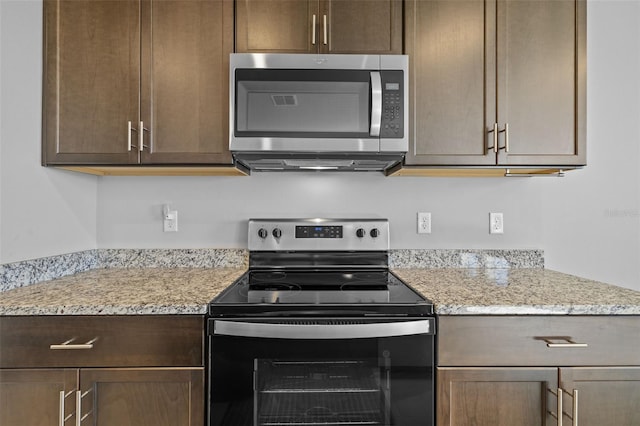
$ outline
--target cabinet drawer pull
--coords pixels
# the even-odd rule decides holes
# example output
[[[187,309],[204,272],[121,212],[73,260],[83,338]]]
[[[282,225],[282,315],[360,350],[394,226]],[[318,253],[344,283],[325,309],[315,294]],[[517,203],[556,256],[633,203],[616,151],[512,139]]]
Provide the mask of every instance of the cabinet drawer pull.
[[[545,337],[540,339],[546,342],[547,347],[552,348],[584,348],[588,347],[588,343],[580,343],[576,342],[569,337]],[[564,342],[557,342],[562,341]]]
[[[94,343],[99,339],[96,337],[83,344],[71,344],[76,338],[70,339],[60,344],[51,344],[50,347],[51,350],[71,350],[88,349],[92,349]]]

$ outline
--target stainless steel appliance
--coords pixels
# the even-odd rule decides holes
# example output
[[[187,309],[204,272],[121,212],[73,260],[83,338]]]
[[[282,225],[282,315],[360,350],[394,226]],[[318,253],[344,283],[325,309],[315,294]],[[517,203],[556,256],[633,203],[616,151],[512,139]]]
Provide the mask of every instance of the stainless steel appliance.
[[[433,398],[435,320],[432,303],[419,295],[388,269],[389,225],[386,220],[336,220],[332,219],[276,220],[249,220],[249,270],[210,303],[207,325],[208,351],[208,426],[342,425],[429,426],[434,425]]]
[[[408,57],[404,55],[334,55],[282,54],[232,54],[230,60],[230,149],[237,165],[252,170],[270,171],[279,170],[332,170],[381,171],[389,169],[401,163],[408,148]]]

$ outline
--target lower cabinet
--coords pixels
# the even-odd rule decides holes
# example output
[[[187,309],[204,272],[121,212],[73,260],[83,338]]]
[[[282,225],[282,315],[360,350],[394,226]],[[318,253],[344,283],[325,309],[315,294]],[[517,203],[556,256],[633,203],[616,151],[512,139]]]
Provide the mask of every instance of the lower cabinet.
[[[640,333],[640,317],[626,316],[610,317],[546,317],[440,316],[438,336],[437,399],[437,426],[548,426],[555,425],[590,426],[640,426],[640,353],[638,345]]]
[[[121,426],[204,426],[203,317],[167,317],[0,317],[0,426],[116,425]],[[15,353],[27,352],[41,356],[18,358]],[[46,328],[33,328],[30,333],[27,326],[38,326],[40,321],[48,323]],[[59,338],[63,335],[68,335],[64,341]]]
[[[203,425],[204,400],[203,383],[203,369],[160,369],[156,368],[136,369],[112,369],[9,370],[0,370],[0,399],[2,406],[0,413],[0,425],[5,426],[73,425],[80,424],[98,424],[128,426],[188,426]]]
[[[439,368],[437,372],[438,390],[438,425],[511,426],[539,426],[548,424],[553,420],[548,411],[555,412],[556,407],[552,397],[547,390],[557,388],[557,371],[552,368]]]

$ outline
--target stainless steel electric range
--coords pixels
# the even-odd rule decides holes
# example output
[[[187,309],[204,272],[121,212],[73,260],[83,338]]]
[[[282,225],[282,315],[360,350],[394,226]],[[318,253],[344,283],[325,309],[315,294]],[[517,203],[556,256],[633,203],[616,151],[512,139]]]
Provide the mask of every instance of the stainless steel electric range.
[[[418,294],[389,270],[389,222],[382,219],[256,219],[248,221],[249,270],[210,303],[207,327],[208,343],[208,417],[210,426],[342,425],[429,426],[434,425],[433,394],[435,322],[432,303]]]

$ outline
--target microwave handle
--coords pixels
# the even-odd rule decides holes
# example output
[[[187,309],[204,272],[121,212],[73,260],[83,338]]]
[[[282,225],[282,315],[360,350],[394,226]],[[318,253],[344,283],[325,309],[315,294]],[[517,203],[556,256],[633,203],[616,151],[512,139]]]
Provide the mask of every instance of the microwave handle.
[[[229,336],[278,339],[310,339],[314,340],[325,339],[381,338],[425,334],[434,334],[429,318],[410,321],[384,322],[376,322],[361,324],[325,324],[321,325],[313,324],[278,324],[270,323],[214,320],[214,334]]]
[[[380,72],[376,71],[370,72],[371,86],[371,98],[372,100],[371,117],[370,136],[376,137],[380,137],[380,132],[382,113],[382,86]]]

